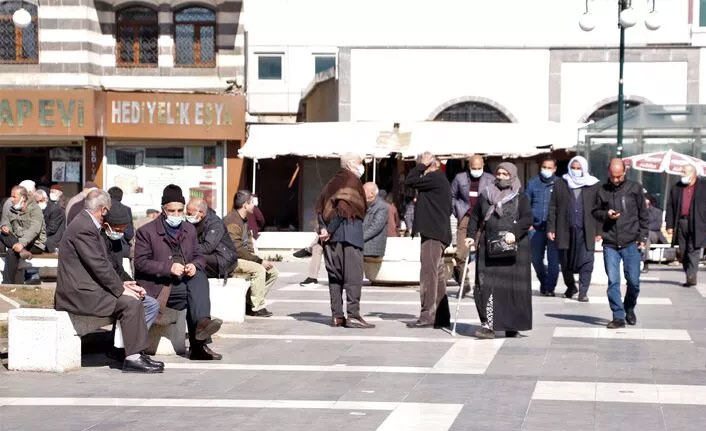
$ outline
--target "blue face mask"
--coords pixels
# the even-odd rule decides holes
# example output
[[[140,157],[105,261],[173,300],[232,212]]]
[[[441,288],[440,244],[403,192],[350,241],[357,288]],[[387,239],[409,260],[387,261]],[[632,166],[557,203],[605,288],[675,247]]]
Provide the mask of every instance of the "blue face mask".
[[[548,179],[552,177],[554,173],[552,170],[546,169],[541,169],[541,175],[546,179]]]
[[[179,226],[184,220],[183,216],[167,216],[166,219],[166,223],[171,227],[175,228]]]
[[[107,232],[107,234],[108,238],[114,241],[117,241],[122,239],[125,233],[112,231],[111,232]]]

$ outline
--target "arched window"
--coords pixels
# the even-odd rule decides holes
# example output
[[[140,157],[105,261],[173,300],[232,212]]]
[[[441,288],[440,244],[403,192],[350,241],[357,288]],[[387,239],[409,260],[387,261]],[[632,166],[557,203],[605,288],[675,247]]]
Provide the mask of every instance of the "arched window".
[[[38,53],[37,12],[37,6],[26,2],[22,3],[17,0],[8,0],[0,3],[0,63],[38,63]],[[21,8],[22,6],[30,15],[32,19],[29,25],[24,28],[19,28],[14,25],[12,17],[14,12]]]
[[[618,102],[614,101],[606,104],[602,106],[595,111],[588,117],[587,122],[596,121],[600,120],[609,116],[617,114],[618,110]],[[642,103],[641,102],[632,100],[625,100],[624,103],[625,110],[638,106]]]
[[[497,108],[482,102],[461,102],[445,109],[436,116],[435,121],[468,122],[491,122],[508,123],[512,121]]]
[[[158,38],[159,32],[157,11],[146,7],[130,7],[117,12],[117,62],[120,67],[158,66]]]
[[[214,67],[216,63],[215,51],[216,43],[216,13],[210,9],[202,7],[187,7],[175,13],[175,65],[180,66],[203,67]]]

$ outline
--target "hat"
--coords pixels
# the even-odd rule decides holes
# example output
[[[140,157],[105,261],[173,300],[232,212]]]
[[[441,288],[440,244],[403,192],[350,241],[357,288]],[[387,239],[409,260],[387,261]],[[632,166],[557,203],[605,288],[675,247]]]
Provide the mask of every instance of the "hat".
[[[131,221],[129,212],[127,207],[123,205],[119,205],[113,204],[108,212],[106,216],[105,221],[111,225],[123,225],[127,224]]]
[[[64,192],[63,191],[63,186],[60,184],[55,184],[50,187],[50,190],[56,190]]]
[[[162,197],[161,204],[164,205],[174,202],[179,202],[185,205],[185,199],[182,193],[182,189],[178,186],[173,184],[168,184],[164,189]]]
[[[26,189],[29,192],[34,192],[36,189],[36,185],[34,181],[30,180],[23,180],[23,181],[19,183],[19,185]]]
[[[91,189],[91,188],[95,189],[99,188],[97,184],[95,182],[91,181],[87,181],[84,185],[84,189]]]

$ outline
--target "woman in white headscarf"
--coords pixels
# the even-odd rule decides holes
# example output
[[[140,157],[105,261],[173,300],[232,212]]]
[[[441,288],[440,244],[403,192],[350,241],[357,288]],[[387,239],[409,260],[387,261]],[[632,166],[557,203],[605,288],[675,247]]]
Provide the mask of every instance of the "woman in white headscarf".
[[[596,194],[600,185],[597,178],[589,174],[588,163],[584,157],[576,156],[569,161],[569,172],[563,176],[563,181],[556,181],[553,195],[550,202],[547,226],[547,234],[550,240],[554,240],[556,245],[560,252],[561,266],[562,273],[567,289],[563,296],[570,299],[578,292],[578,300],[582,302],[588,302],[587,294],[590,284],[594,264],[595,242],[597,233],[598,221],[592,216],[592,211],[596,198]],[[579,274],[579,288],[575,284],[574,274]]]
[[[496,167],[495,182],[482,191],[479,200],[473,208],[468,226],[466,244],[469,246],[477,241],[476,282],[474,297],[482,326],[474,335],[479,338],[495,338],[495,331],[505,331],[505,337],[517,337],[519,331],[532,330],[532,319],[530,253],[528,231],[532,224],[532,212],[529,200],[521,190],[521,184],[517,176],[517,168],[513,163],[505,162]],[[492,252],[493,244],[501,240],[509,246],[516,245],[516,251],[504,256],[497,256]]]

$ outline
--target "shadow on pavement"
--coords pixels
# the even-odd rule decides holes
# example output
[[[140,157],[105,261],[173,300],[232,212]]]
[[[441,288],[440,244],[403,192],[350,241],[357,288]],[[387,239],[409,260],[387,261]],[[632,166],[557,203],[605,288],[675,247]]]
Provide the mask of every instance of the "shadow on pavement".
[[[582,315],[562,314],[558,314],[548,313],[544,315],[547,317],[560,319],[579,322],[586,323],[592,325],[601,326],[605,326],[609,321],[609,320],[592,316]]]

